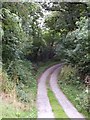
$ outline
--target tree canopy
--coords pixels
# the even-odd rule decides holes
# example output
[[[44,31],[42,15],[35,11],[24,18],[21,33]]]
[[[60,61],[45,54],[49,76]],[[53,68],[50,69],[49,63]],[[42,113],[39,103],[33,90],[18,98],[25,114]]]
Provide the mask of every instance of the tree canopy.
[[[88,35],[88,24],[89,20],[88,19],[89,11],[89,7],[87,3],[79,2],[80,3],[66,2],[60,2],[62,3],[56,2],[51,2],[47,4],[45,3],[32,3],[34,2],[29,3],[23,2],[25,3],[14,3],[8,2],[6,3],[2,3],[1,15],[2,23],[1,29],[2,41],[3,46],[2,49],[3,59],[2,59],[4,64],[10,64],[10,61],[12,61],[16,59],[23,59],[25,58],[32,61],[43,61],[57,57],[61,60],[66,61],[68,61],[78,67],[79,71],[82,71],[84,75],[90,72],[89,70],[90,52],[90,43]],[[45,16],[45,12],[47,13]]]

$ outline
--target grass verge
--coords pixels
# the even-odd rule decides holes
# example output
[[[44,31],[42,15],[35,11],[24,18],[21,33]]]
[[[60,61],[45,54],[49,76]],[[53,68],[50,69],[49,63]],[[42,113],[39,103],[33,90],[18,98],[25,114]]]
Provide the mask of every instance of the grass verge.
[[[73,104],[77,109],[77,110],[85,116],[88,117],[90,117],[90,115],[88,111],[87,112],[88,108],[88,92],[87,94],[85,86],[82,82],[82,80],[81,82],[77,76],[76,76],[75,72],[76,70],[70,66],[64,66],[60,74],[58,80],[59,78],[58,83],[59,85],[62,90],[67,97]]]
[[[2,114],[1,116],[0,114],[0,120],[3,118],[36,118],[35,114],[36,116],[36,113],[35,108],[34,108],[31,110],[23,110],[19,108],[17,108],[11,104],[6,103],[0,100],[0,110]]]

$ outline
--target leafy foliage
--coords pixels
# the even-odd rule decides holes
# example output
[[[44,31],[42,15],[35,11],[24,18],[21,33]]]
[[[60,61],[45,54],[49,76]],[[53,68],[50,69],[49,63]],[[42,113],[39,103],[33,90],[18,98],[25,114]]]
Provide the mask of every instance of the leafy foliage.
[[[65,40],[64,41],[64,46],[66,50],[66,56],[71,63],[75,66],[75,65],[77,66],[80,73],[81,75],[82,73],[85,77],[85,74],[88,74],[90,71],[89,72],[90,65],[89,67],[90,55],[90,51],[89,53],[90,49],[90,42],[88,38],[88,19],[84,18],[81,18],[81,21],[76,22],[77,27],[78,27],[75,31],[71,32],[68,33]]]
[[[88,25],[89,21],[87,16],[89,16],[89,9],[90,9],[88,4],[83,2],[78,3],[76,2],[60,2],[62,3],[56,2],[49,2],[37,3],[33,2],[27,3],[29,2],[4,2],[2,3],[2,7],[0,10],[0,19],[2,20],[0,23],[0,35],[2,38],[2,46],[0,46],[2,50],[2,63],[4,73],[3,73],[7,82],[3,82],[5,83],[3,87],[7,91],[12,90],[13,85],[15,89],[17,94],[18,99],[26,103],[31,102],[29,98],[33,98],[33,103],[35,100],[35,96],[30,96],[32,92],[33,93],[36,94],[36,86],[35,75],[38,67],[36,67],[40,61],[47,62],[45,61],[52,60],[57,60],[65,62],[72,65],[76,71],[68,73],[68,76],[64,76],[66,81],[68,86],[71,82],[73,87],[78,84],[79,89],[82,83],[80,80],[84,80],[86,76],[90,73],[90,37],[88,33]],[[82,108],[86,110],[87,103],[86,101],[86,105],[82,107]],[[30,88],[31,92],[30,95],[28,89]],[[8,89],[11,85],[11,88],[8,90],[7,87]],[[86,95],[83,92],[82,95]],[[80,105],[83,103],[81,101]],[[79,99],[80,103],[81,99]]]
[[[20,58],[20,54],[23,52],[21,50],[23,49],[19,47],[23,44],[20,42],[23,42],[24,36],[23,29],[22,31],[21,25],[21,21],[19,17],[15,14],[10,12],[8,9],[2,8],[2,15],[1,13],[2,17],[2,21],[3,19],[2,23],[2,27],[4,32],[4,36],[2,36],[2,51],[3,63],[5,63],[9,64],[10,62],[10,61]]]

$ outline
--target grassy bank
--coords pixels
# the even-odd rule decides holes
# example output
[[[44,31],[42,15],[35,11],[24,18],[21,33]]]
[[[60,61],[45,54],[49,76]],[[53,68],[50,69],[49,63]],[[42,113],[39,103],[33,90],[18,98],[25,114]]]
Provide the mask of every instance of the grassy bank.
[[[11,66],[11,69],[10,67],[7,73],[5,69],[1,70],[0,71],[0,78],[2,85],[0,87],[0,99],[3,98],[3,102],[0,102],[0,108],[2,112],[2,117],[5,118],[24,118],[36,118],[37,116],[36,99],[37,85],[34,72],[32,65],[29,61],[23,61],[19,60],[21,61],[16,61],[14,65],[16,66]]]
[[[90,114],[88,112],[88,94],[86,90],[85,85],[81,82],[83,81],[80,81],[79,77],[77,77],[75,73],[76,73],[76,70],[70,66],[64,66],[60,74],[58,80],[59,78],[58,83],[60,87],[67,97],[74,105],[77,109],[77,110],[87,117],[90,117]]]
[[[10,103],[3,101],[0,100],[0,110],[2,113],[2,115],[0,115],[0,119],[5,118],[36,118],[36,112],[34,106],[32,110],[25,108],[24,106],[23,110],[21,105],[21,108],[19,108],[17,103],[17,106],[14,105]]]

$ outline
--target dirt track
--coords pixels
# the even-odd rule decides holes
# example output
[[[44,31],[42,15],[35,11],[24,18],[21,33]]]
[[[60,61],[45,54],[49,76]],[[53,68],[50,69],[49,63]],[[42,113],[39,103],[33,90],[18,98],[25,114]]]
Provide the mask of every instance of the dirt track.
[[[80,114],[77,110],[72,104],[66,97],[63,93],[59,88],[57,84],[57,76],[61,68],[62,64],[56,64],[58,65],[53,65],[55,66],[51,67],[44,72],[41,76],[38,81],[39,81],[38,85],[37,98],[37,102],[38,114],[38,118],[54,118],[54,113],[53,115],[52,109],[50,104],[49,99],[47,95],[46,81],[49,79],[47,79],[49,75],[50,77],[50,79],[49,80],[51,88],[55,95],[57,100],[58,100],[59,103],[62,107],[69,118],[84,118],[83,115]]]

